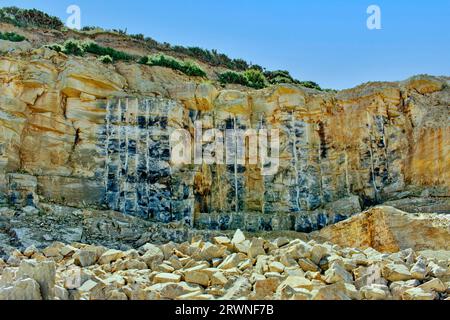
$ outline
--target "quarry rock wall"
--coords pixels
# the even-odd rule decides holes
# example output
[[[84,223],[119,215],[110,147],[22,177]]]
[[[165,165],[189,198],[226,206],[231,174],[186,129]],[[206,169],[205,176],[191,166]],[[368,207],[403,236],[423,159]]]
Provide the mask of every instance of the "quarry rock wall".
[[[449,210],[450,165],[449,120],[450,94],[449,78],[418,76],[402,82],[370,83],[336,93],[317,91],[290,85],[279,85],[260,90],[219,88],[211,83],[188,77],[166,68],[124,63],[105,65],[94,59],[71,57],[46,49],[38,49],[21,55],[0,57],[0,202],[24,206],[47,202],[82,208],[91,207],[106,208],[161,222],[181,221],[193,227],[213,229],[280,230],[312,231],[343,220],[372,205],[412,197],[440,198],[440,210]],[[182,128],[194,139],[196,122],[201,122],[203,129],[229,130],[279,129],[279,165],[274,175],[261,175],[261,163],[174,164],[171,160],[171,133]],[[203,142],[202,149],[206,150],[215,141]]]

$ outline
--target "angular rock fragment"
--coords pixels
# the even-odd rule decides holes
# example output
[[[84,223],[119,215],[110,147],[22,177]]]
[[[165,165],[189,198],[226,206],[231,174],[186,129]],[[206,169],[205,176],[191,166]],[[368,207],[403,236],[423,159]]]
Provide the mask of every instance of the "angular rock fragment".
[[[42,297],[45,300],[53,300],[55,296],[55,287],[56,267],[54,261],[44,261],[38,262],[35,260],[23,260],[17,272],[17,278],[28,277],[35,280],[39,285]]]
[[[337,282],[352,283],[353,281],[353,276],[347,271],[338,263],[333,263],[330,267],[325,273],[325,280],[328,284],[332,284]]]
[[[203,285],[201,286],[207,287],[209,284],[209,277],[207,273],[199,271],[187,271],[185,274],[184,278],[186,282],[196,284]]]
[[[13,283],[8,287],[0,288],[0,300],[42,300],[41,292],[39,284],[34,279],[28,278],[24,278],[26,279],[21,279]]]
[[[401,264],[390,263],[390,264],[385,265],[382,271],[383,275],[384,278],[388,280],[393,282],[396,281],[404,281],[412,279],[412,275],[408,268],[405,265]]]
[[[118,250],[110,249],[101,255],[98,261],[98,262],[100,265],[109,264],[125,256],[124,252]]]
[[[159,273],[153,278],[153,282],[156,283],[179,283],[181,280],[181,276],[176,274],[168,273]]]
[[[81,249],[72,256],[75,260],[75,264],[76,264],[82,267],[87,267],[95,264],[97,260],[97,253],[94,251]],[[106,261],[106,258],[102,256],[103,258],[102,262]],[[101,263],[104,264],[106,263]]]
[[[420,288],[412,288],[405,291],[402,297],[405,300],[434,300],[436,296],[433,293],[427,292]]]

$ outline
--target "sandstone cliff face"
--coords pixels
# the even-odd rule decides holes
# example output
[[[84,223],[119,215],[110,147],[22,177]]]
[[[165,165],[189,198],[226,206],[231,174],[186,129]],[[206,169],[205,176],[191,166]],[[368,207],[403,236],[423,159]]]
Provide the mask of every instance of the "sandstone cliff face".
[[[449,212],[450,162],[448,117],[450,102],[450,88],[448,78],[416,77],[400,83],[372,83],[336,93],[324,93],[288,85],[276,86],[257,91],[226,89],[179,74],[169,69],[122,63],[107,67],[94,59],[69,57],[47,49],[40,49],[29,52],[0,57],[0,202],[27,205],[39,202],[53,202],[76,207],[103,207],[163,222],[181,221],[199,228],[226,229],[311,231],[342,220],[362,210],[365,206],[408,197],[439,197],[440,212]],[[262,176],[258,165],[192,165],[176,166],[170,162],[170,132],[183,128],[193,133],[195,121],[202,121],[204,128],[229,129],[280,129],[280,168],[274,176]]]

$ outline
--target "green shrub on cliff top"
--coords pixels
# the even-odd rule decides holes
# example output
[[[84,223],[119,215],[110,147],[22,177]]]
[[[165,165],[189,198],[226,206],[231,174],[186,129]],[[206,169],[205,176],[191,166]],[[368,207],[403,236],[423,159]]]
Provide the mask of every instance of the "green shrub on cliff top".
[[[284,83],[291,84],[295,84],[303,86],[303,87],[324,91],[318,84],[312,81],[301,81],[293,78],[288,71],[284,70],[277,70],[275,71],[265,71],[264,74],[270,84],[280,84]]]
[[[250,69],[242,73],[232,71],[228,71],[221,74],[219,74],[219,81],[223,84],[238,84],[246,86],[257,89],[261,89],[267,86],[267,81],[263,73],[260,70]]]
[[[84,48],[85,52],[103,56],[109,55],[114,61],[124,60],[122,61],[129,61],[134,59],[135,58],[131,55],[122,51],[116,50],[112,48],[108,47],[105,47],[101,46],[94,42],[85,42],[84,44]]]
[[[32,27],[47,28],[52,29],[61,30],[64,25],[60,19],[56,17],[47,14],[41,11],[34,9],[22,9],[15,7],[5,7],[0,9],[0,22],[9,23],[19,27]]]
[[[209,50],[198,47],[186,47],[177,45],[173,46],[167,43],[166,49],[192,57],[201,61],[209,64],[213,66],[222,66],[232,70],[236,70],[241,71],[247,70],[250,66],[245,60],[241,59],[230,59],[227,55],[220,53],[216,50]]]
[[[273,85],[280,84],[294,84],[309,88],[318,90],[323,91],[323,89],[316,83],[312,81],[300,81],[295,79],[291,77],[288,71],[281,70],[261,72],[262,70],[250,69],[248,71],[242,72],[229,71],[219,74],[219,81],[223,84],[238,84],[257,89],[261,89],[266,87],[271,84]]]
[[[45,47],[55,51],[58,52],[63,52],[64,50],[64,46],[60,44],[47,44],[49,45],[45,45]]]
[[[307,88],[315,89],[320,91],[324,90],[320,87],[320,85],[315,82],[311,81],[300,81],[299,84]]]
[[[20,42],[25,40],[27,39],[23,36],[12,32],[8,32],[4,33],[0,32],[0,39],[2,40],[6,40],[14,42]]]
[[[195,62],[191,61],[186,61],[184,62],[183,63],[183,70],[181,71],[190,76],[205,77],[207,76],[205,71],[198,66]]]
[[[267,81],[263,73],[259,70],[253,69],[249,69],[244,72],[244,75],[248,82],[248,86],[257,89],[261,89],[266,87],[267,85]]]
[[[219,81],[223,84],[238,84],[242,85],[247,86],[248,84],[247,78],[241,73],[233,71],[228,71],[223,73],[219,74]]]
[[[103,57],[109,56],[113,61],[121,61],[119,60],[129,61],[134,59],[134,56],[124,52],[113,49],[113,48],[101,46],[94,42],[90,41],[82,41],[70,39],[61,44],[55,44],[47,45],[47,47],[53,50],[67,54],[79,56],[83,56],[85,53],[89,53]]]
[[[76,40],[70,39],[63,44],[63,47],[62,52],[68,54],[78,56],[83,56],[85,53],[85,49],[83,44],[84,43]]]
[[[159,55],[155,55],[147,57],[146,64],[153,66],[158,66],[165,67],[181,71],[182,69],[182,61],[179,60],[175,58],[161,54],[157,54]]]
[[[189,76],[206,77],[206,72],[199,66],[195,63],[191,61],[182,61],[172,57],[161,54],[141,58],[140,63],[145,64],[152,66],[158,66],[165,67],[180,71]]]
[[[264,74],[270,84],[279,84],[283,83],[294,84],[298,83],[299,81],[293,78],[288,71],[282,70],[277,70],[273,71],[265,71]]]
[[[148,56],[145,56],[141,57],[138,61],[139,64],[148,64],[149,60],[149,57]]]

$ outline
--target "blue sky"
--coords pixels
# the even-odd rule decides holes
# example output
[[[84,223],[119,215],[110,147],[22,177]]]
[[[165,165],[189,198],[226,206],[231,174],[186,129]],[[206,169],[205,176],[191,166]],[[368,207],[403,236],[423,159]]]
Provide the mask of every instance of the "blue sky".
[[[130,33],[142,33],[159,41],[174,44],[198,46],[210,49],[216,49],[234,58],[242,58],[270,69],[286,69],[299,79],[317,81],[322,87],[340,89],[352,87],[366,81],[403,80],[415,74],[425,73],[450,76],[450,0],[369,0],[219,0],[94,0],[0,0],[0,7],[13,5],[24,8],[36,8],[66,20],[68,16],[66,10],[69,5],[76,4],[82,9],[82,26],[93,25],[107,28],[126,29]],[[382,30],[370,30],[366,28],[367,7],[372,4],[380,6],[382,14]]]

